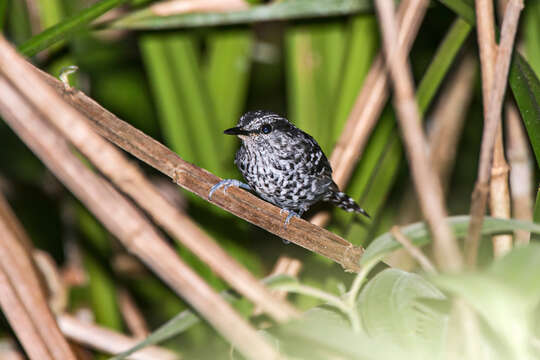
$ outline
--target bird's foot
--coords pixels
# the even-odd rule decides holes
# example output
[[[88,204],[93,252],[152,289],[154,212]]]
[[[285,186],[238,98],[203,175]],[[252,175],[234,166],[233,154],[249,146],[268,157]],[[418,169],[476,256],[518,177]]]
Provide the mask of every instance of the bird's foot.
[[[287,211],[288,213],[284,223],[284,228],[286,229],[292,217],[296,217],[300,218],[302,215],[304,211],[302,210],[300,210],[297,212],[290,209],[284,208],[283,207],[280,211],[280,215],[281,213],[282,215],[283,211]]]
[[[223,191],[225,195],[226,194],[229,187],[234,186],[239,187],[246,190],[252,190],[250,186],[238,180],[234,179],[226,179],[222,180],[216,184],[210,189],[208,197],[210,199],[215,191],[222,187],[223,187]]]

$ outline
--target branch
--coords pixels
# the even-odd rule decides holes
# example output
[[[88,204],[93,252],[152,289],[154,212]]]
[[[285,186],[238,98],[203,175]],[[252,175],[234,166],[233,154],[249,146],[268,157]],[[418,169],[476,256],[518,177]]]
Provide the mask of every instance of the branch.
[[[27,238],[24,232],[5,201],[2,198],[0,209],[0,267],[3,271],[7,280],[11,283],[16,295],[24,307],[30,320],[50,353],[52,358],[57,359],[76,360],[66,340],[61,333],[49,308],[34,264],[27,248],[21,244],[20,238]],[[10,309],[6,308],[4,313],[10,313]],[[5,94],[0,90],[3,99]],[[26,246],[30,246],[30,242]]]
[[[185,263],[180,259],[175,251],[131,202],[122,195],[106,181],[87,167],[71,150],[63,137],[39,115],[13,87],[0,75],[0,112],[7,123],[44,163],[128,250],[137,256],[192,306],[225,338],[249,359],[276,359],[278,355],[275,350],[202,279]],[[4,57],[7,52],[3,49],[0,53],[0,58]],[[0,72],[5,69],[0,60]],[[62,360],[68,357],[56,356]],[[34,95],[40,94],[35,90]]]
[[[362,248],[354,246],[339,236],[299,218],[292,218],[286,229],[283,226],[286,215],[280,214],[280,209],[248,192],[237,188],[230,188],[226,194],[218,190],[209,201],[208,192],[220,179],[207,171],[185,161],[172,151],[160,143],[115,116],[83,93],[77,90],[68,91],[61,82],[46,74],[42,73],[44,79],[70,104],[87,116],[93,129],[108,140],[159,171],[168,176],[183,188],[235,215],[282,238],[328,258],[340,264],[348,271],[359,271],[359,260],[363,252]]]
[[[0,306],[9,323],[28,356],[32,360],[54,360],[36,329],[30,317],[25,308],[8,279],[2,267],[0,265]]]
[[[456,241],[445,219],[447,217],[440,183],[434,171],[429,165],[429,160],[426,152],[427,144],[421,125],[420,116],[415,98],[412,77],[406,58],[406,52],[398,47],[397,36],[397,24],[394,14],[393,0],[376,0],[376,6],[383,37],[387,64],[393,84],[395,93],[395,104],[398,114],[398,118],[411,168],[416,191],[424,217],[430,228],[433,238],[435,257],[439,266],[445,270],[458,271],[462,265],[462,257]]]
[[[521,0],[513,0],[507,5],[502,25],[500,45],[497,51],[493,84],[489,92],[488,106],[485,114],[485,118],[477,180],[473,193],[470,213],[471,217],[465,249],[467,263],[470,267],[475,265],[479,246],[481,228],[486,207],[493,156],[493,151],[497,134],[501,121],[502,106],[514,41],[520,14],[523,4]],[[478,17],[492,15],[479,12]],[[486,41],[481,36],[480,42]]]
[[[104,174],[109,177],[116,186],[130,196],[175,238],[179,240],[211,267],[211,269],[227,281],[233,287],[268,313],[277,321],[286,321],[298,315],[297,311],[285,301],[277,299],[242,266],[231,257],[192,221],[189,217],[182,213],[167,200],[132,162],[128,161],[122,152],[93,131],[85,117],[64,101],[45,82],[42,78],[28,67],[28,63],[14,52],[5,42],[0,42],[0,66],[10,71],[2,71],[18,89],[73,144]]]
[[[100,326],[93,324],[84,322],[70,315],[65,314],[58,317],[58,322],[63,333],[69,338],[74,341],[88,346],[96,350],[111,354],[115,354],[120,353],[136,345],[141,340],[138,338],[133,338]],[[160,347],[150,346],[136,352],[128,358],[135,360],[178,360],[180,357],[173,352]]]
[[[403,234],[398,226],[393,226],[390,231],[393,236],[399,243],[403,245],[404,249],[419,263],[423,270],[429,273],[435,273],[437,272],[435,267],[423,252],[411,242],[411,240]]]

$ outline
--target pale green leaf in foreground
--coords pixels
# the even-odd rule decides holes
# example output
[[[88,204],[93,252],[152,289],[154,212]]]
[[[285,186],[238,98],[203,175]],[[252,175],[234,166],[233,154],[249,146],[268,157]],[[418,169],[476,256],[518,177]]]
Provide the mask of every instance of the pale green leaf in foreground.
[[[531,222],[512,219],[502,219],[489,217],[485,217],[482,226],[482,235],[490,235],[504,233],[509,233],[519,229],[536,233],[540,233],[540,224]],[[394,239],[389,231],[375,238],[367,248],[360,262],[362,266],[375,257],[381,258],[393,251],[402,247],[401,244]],[[422,246],[427,244],[431,241],[428,229],[424,222],[419,222],[413,224],[401,227],[403,234],[409,238],[415,246]],[[463,237],[467,232],[470,216],[465,215],[461,216],[456,216],[447,218],[448,223],[456,237]]]

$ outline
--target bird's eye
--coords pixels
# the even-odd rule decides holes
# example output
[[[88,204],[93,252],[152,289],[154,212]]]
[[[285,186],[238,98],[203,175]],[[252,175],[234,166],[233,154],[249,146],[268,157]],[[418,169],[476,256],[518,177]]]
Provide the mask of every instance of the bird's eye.
[[[272,130],[272,129],[271,125],[267,124],[266,124],[261,127],[261,132],[264,134],[269,134]]]

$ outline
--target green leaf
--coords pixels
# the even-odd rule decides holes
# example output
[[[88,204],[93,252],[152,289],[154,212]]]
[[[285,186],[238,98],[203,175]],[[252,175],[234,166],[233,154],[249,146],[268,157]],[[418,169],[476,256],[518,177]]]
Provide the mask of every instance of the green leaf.
[[[462,18],[468,22],[469,24],[474,25],[476,20],[475,15],[474,3],[469,0],[439,0],[442,4],[446,6],[457,14]]]
[[[213,32],[208,36],[207,44],[208,52],[208,60],[204,73],[207,86],[219,126],[219,135],[224,130],[235,125],[245,106],[246,97],[248,90],[251,65],[251,55],[254,42],[253,32],[248,29],[221,29]],[[234,136],[222,136],[224,146],[221,154],[230,154],[232,156],[221,160],[231,163],[238,141]],[[227,165],[227,169],[232,168]]]
[[[128,29],[164,29],[209,26],[249,23],[264,21],[270,21],[334,16],[343,15],[372,10],[372,2],[368,0],[284,0],[271,2],[267,5],[257,5],[243,11],[208,13],[195,13],[176,15],[163,17],[155,15],[148,9],[132,13],[110,24],[110,27]]]
[[[444,344],[444,339],[447,329],[448,315],[437,311],[427,305],[426,300],[437,301],[442,301],[446,299],[445,295],[433,285],[419,275],[396,269],[387,269],[375,276],[363,289],[357,301],[358,311],[366,332],[373,338],[382,338],[389,342],[398,344],[408,351],[408,355],[414,358],[436,358]]]
[[[27,56],[32,56],[44,49],[60,40],[65,39],[74,35],[82,28],[95,19],[111,9],[119,6],[128,1],[129,0],[104,0],[97,3],[75,15],[45,30],[22,44],[18,49],[23,54]]]
[[[457,54],[462,47],[473,27],[459,17],[454,22],[445,36],[427,70],[424,75],[420,84],[417,90],[416,97],[421,113],[425,114],[442,81],[447,73]]]
[[[490,326],[492,331],[499,335],[498,340],[513,352],[511,358],[521,359],[532,358],[530,352],[530,342],[533,338],[534,316],[535,310],[540,300],[540,277],[534,275],[540,266],[540,244],[531,244],[527,246],[514,248],[510,253],[494,262],[488,269],[480,273],[458,274],[448,274],[432,276],[431,280],[436,284],[444,289],[460,296],[477,311]]]
[[[378,339],[373,339],[363,332],[356,333],[351,330],[347,321],[338,313],[323,307],[317,307],[307,311],[301,319],[270,329],[272,333],[279,341],[279,348],[292,358],[320,360],[335,359],[403,359],[403,350],[391,342],[384,342]]]
[[[540,233],[540,224],[512,219],[501,219],[489,217],[485,217],[482,226],[482,235],[491,235],[503,233],[510,233],[517,229],[526,230],[535,233]],[[402,247],[401,244],[394,239],[391,233],[387,232],[373,240],[366,250],[360,261],[361,266],[374,258],[382,258],[387,254]],[[421,246],[428,244],[431,240],[431,236],[425,223],[419,222],[401,228],[402,233],[409,238],[414,245]],[[448,223],[456,237],[462,237],[466,235],[469,224],[470,216],[465,215],[463,216],[456,216],[447,218]]]
[[[537,192],[537,194],[536,199],[533,216],[533,221],[536,223],[540,223],[540,185]],[[531,240],[540,240],[540,234],[531,234]]]
[[[528,134],[538,165],[540,166],[540,82],[532,69],[522,56],[515,51],[509,77],[510,85]]]

